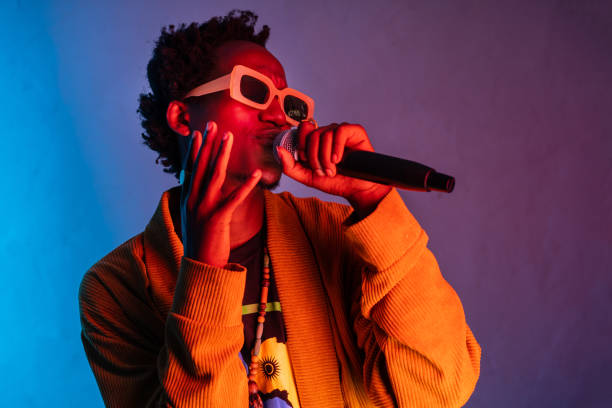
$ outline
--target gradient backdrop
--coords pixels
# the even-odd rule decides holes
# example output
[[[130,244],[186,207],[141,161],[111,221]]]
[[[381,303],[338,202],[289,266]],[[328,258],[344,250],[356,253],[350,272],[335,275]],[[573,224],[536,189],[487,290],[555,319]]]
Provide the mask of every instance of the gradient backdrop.
[[[144,70],[162,25],[203,20],[236,8],[252,8],[272,30],[268,48],[283,62],[290,85],[315,97],[319,124],[344,121],[363,123],[377,151],[426,163],[457,178],[457,188],[452,194],[402,192],[403,199],[431,236],[430,244],[445,276],[462,298],[468,321],[483,348],[481,379],[468,407],[608,407],[612,398],[612,282],[611,274],[612,226],[612,3],[604,1],[275,1],[153,1],[136,3],[114,0],[92,5],[77,1],[51,3],[4,0],[1,7],[0,44],[0,119],[2,126],[1,274],[0,394],[6,406],[103,406],[81,344],[76,292],[84,271],[109,251],[144,229],[163,191],[178,183],[154,163],[156,155],[141,143],[137,106],[138,93],[148,90]],[[323,195],[285,179],[277,191],[288,190],[299,196]]]

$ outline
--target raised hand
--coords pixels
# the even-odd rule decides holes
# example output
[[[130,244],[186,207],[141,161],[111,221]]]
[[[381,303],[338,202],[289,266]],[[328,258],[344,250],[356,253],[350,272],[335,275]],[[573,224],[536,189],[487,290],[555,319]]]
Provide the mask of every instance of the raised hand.
[[[226,177],[226,173],[233,142],[233,133],[227,132],[219,138],[217,123],[208,122],[203,135],[199,130],[192,133],[189,147],[183,163],[184,177],[182,184],[180,205],[182,234],[185,256],[210,265],[222,267],[228,263],[230,251],[230,225],[233,213],[258,183],[262,173],[259,169],[255,170],[247,181],[233,190],[229,195],[221,193]]]

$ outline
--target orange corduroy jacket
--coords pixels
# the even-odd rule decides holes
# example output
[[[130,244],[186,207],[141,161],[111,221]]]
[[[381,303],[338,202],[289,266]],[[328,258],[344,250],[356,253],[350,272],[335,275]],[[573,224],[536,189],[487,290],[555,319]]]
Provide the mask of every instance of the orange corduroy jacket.
[[[454,407],[465,405],[479,377],[481,349],[466,322],[463,307],[454,289],[443,279],[434,256],[426,247],[428,237],[406,207],[394,188],[368,217],[352,224],[351,206],[325,202],[315,198],[297,198],[289,193],[276,194],[265,191],[265,217],[269,254],[283,312],[288,350],[302,408],[351,406]],[[181,187],[166,190],[146,230],[124,243],[91,267],[82,280],[79,295],[83,345],[107,407],[163,406],[190,407],[248,407],[247,376],[239,355],[243,342],[241,306],[247,270],[239,264],[228,264],[221,269],[184,257],[182,244],[177,232],[176,210]]]

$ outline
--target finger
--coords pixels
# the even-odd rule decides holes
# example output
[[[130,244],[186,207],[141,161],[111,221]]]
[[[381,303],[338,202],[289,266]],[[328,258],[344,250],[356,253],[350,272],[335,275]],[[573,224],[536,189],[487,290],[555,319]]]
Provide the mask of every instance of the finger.
[[[206,165],[206,170],[202,185],[206,187],[206,191],[202,191],[207,195],[210,190],[210,184],[214,176],[215,170],[220,159],[221,154],[225,144],[226,144],[224,140],[225,135],[221,136],[217,128],[217,133],[212,141],[212,146],[210,155],[208,161]]]
[[[364,128],[360,125],[356,124],[346,124],[343,128],[343,133],[346,133],[345,149],[371,151],[373,153],[374,149],[368,137],[367,133]]]
[[[216,160],[215,167],[208,186],[208,190],[216,192],[220,191],[225,181],[226,177],[227,167],[231,153],[234,138],[232,133],[228,131],[224,134],[220,148],[220,151]]]
[[[190,178],[190,161],[191,153],[193,149],[194,140],[197,133],[194,131],[188,142],[187,151],[182,160],[180,176],[179,181],[181,184],[181,203],[183,203],[188,194]]]
[[[332,160],[334,163],[338,163],[342,161],[346,146],[346,143],[350,134],[352,131],[349,124],[342,123],[338,128],[335,134],[332,151]]]
[[[237,207],[243,202],[260,180],[262,175],[262,171],[259,168],[252,173],[250,178],[243,184],[235,189],[230,195],[225,202],[221,210],[227,216],[231,216]]]
[[[189,143],[189,149],[185,157],[183,167],[184,171],[183,176],[182,199],[184,203],[190,196],[193,187],[192,181],[193,177],[192,173],[196,159],[201,147],[202,141],[202,136],[201,132],[197,130],[193,132],[191,139]]]
[[[320,134],[328,128],[320,128],[308,134],[307,141],[307,145],[306,149],[307,161],[309,166],[311,170],[319,176],[324,176],[319,159],[319,154]]]
[[[193,148],[194,141],[196,134],[197,131],[193,131],[187,142],[187,149],[186,153],[183,157],[181,164],[181,169],[185,170],[190,171],[190,164],[192,163],[190,159]]]
[[[335,166],[331,160],[332,149],[332,145],[334,138],[335,130],[331,129],[328,129],[321,134],[320,139],[319,156],[319,160],[323,168],[323,170],[327,175],[331,177],[335,174]]]
[[[211,154],[213,142],[217,131],[217,125],[213,122],[208,122],[203,135],[202,136],[202,144],[194,161],[191,184],[192,184],[191,194],[189,196],[189,204],[191,208],[194,208],[196,203],[199,198],[202,187],[205,191],[206,187],[202,185],[203,180],[205,180],[207,167]]]
[[[194,146],[194,142],[196,138],[196,132],[198,131],[193,131],[188,141],[182,143],[186,143],[187,150],[181,161],[181,165],[180,182],[183,186],[187,186],[185,178],[191,171],[193,161],[190,159],[193,155]],[[186,192],[186,187],[182,189]]]
[[[192,142],[191,140],[192,149],[188,155],[189,159],[186,169],[187,171],[192,172],[194,167],[193,167],[202,144],[202,133],[197,130],[193,132]]]
[[[204,179],[204,185],[208,186],[212,178],[224,144],[223,138],[224,134],[220,134],[218,127],[217,127],[214,135],[211,140],[212,144],[210,157],[207,163],[206,170],[206,175]]]
[[[305,163],[307,161],[305,152],[306,146],[306,139],[307,135],[316,129],[316,126],[311,122],[301,122],[298,127],[297,135],[298,143],[298,158],[301,162]]]
[[[278,146],[277,148],[277,152],[280,158],[282,167],[283,169],[283,173],[295,180],[307,185],[311,185],[312,179],[312,172],[308,169],[304,167],[301,163],[295,160],[292,154],[282,147]]]

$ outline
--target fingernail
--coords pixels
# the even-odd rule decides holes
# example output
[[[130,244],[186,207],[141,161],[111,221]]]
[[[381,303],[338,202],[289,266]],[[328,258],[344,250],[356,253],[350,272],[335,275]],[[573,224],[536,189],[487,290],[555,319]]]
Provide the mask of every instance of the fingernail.
[[[229,138],[229,132],[225,132],[225,133],[222,140],[225,141]]]
[[[338,162],[338,156],[337,154],[333,154],[332,159],[333,162],[336,163]]]
[[[252,177],[255,178],[259,177],[259,176],[261,173],[262,172],[258,169],[256,170],[252,173]]]
[[[324,176],[324,174],[322,170],[320,169],[316,169],[316,174],[320,176]]]
[[[331,169],[326,169],[325,171],[328,176],[332,177],[333,175],[333,173]]]

